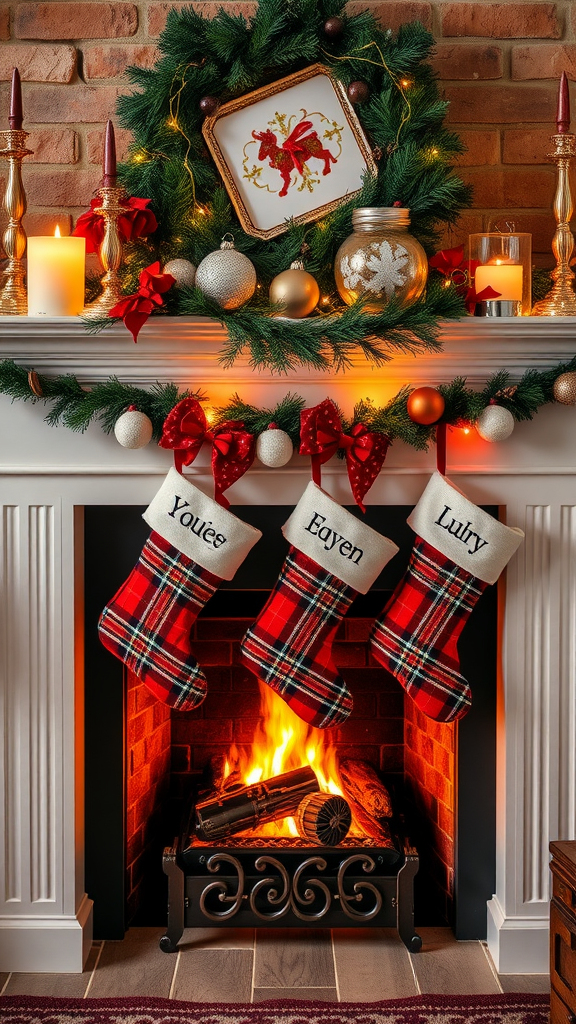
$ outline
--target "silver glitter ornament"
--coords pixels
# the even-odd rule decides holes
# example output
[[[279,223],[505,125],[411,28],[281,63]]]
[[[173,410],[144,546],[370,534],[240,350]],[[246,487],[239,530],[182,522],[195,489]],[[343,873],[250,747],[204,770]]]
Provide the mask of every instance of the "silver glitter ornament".
[[[147,445],[152,438],[153,428],[152,422],[146,414],[135,409],[129,409],[120,416],[114,426],[114,434],[119,444],[123,447],[129,449],[138,449]]]
[[[248,301],[254,293],[256,286],[256,270],[250,260],[243,254],[236,250],[231,237],[224,236],[220,249],[211,253],[202,260],[196,271],[196,285],[207,297],[212,299],[224,309],[236,309]]]
[[[485,440],[491,442],[497,442],[506,440],[513,432],[515,424],[514,418],[511,412],[507,409],[501,406],[495,405],[488,405],[480,414],[475,425],[478,433]]]
[[[289,462],[293,453],[293,445],[288,433],[276,427],[269,427],[258,436],[256,443],[256,455],[259,461],[264,465],[271,468],[281,468]]]
[[[175,287],[178,289],[184,287],[193,287],[195,282],[196,272],[195,266],[188,260],[182,258],[179,258],[168,261],[163,268],[162,272],[171,275],[175,280]]]

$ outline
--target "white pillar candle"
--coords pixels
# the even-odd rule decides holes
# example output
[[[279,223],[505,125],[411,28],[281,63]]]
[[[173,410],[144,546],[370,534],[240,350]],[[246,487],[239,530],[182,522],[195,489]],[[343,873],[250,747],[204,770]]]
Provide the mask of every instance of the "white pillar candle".
[[[58,227],[56,236],[32,236],[27,239],[27,272],[28,316],[73,316],[81,313],[84,307],[85,285],[85,239],[80,237],[60,237]]]
[[[521,265],[515,265],[495,262],[487,265],[477,266],[475,273],[475,289],[477,294],[489,286],[500,293],[499,299],[503,301],[522,301],[523,269]]]

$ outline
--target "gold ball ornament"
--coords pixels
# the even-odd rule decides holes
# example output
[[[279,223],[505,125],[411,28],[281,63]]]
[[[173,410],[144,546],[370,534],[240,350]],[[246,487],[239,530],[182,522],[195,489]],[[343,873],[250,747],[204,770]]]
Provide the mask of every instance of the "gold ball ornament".
[[[130,408],[119,417],[114,426],[114,432],[116,439],[121,446],[128,449],[138,449],[144,447],[150,442],[153,432],[153,426],[150,417],[134,408]]]
[[[318,303],[320,296],[319,286],[313,276],[304,269],[304,264],[300,259],[292,263],[289,269],[278,274],[271,283],[269,293],[270,301],[275,304],[280,305],[283,314],[291,318],[302,318],[308,316]]]
[[[234,242],[231,237],[224,236],[219,250],[215,250],[203,259],[197,268],[195,282],[197,287],[209,298],[213,300],[224,309],[236,309],[246,303],[254,293],[257,281],[255,267],[247,257],[235,249]]]
[[[271,468],[281,468],[289,462],[293,454],[293,444],[288,434],[284,431],[272,424],[259,435],[256,442],[256,455],[259,461],[264,465]]]
[[[475,424],[478,434],[485,440],[491,442],[498,442],[506,440],[513,432],[515,424],[514,418],[511,412],[507,409],[501,406],[495,404],[493,405],[488,405],[480,414]]]
[[[178,258],[169,261],[165,265],[162,272],[169,274],[175,279],[175,288],[178,289],[184,287],[193,287],[195,282],[196,268],[189,260]]]
[[[568,405],[576,405],[576,372],[567,372],[560,375],[555,381],[553,387],[553,392],[555,400],[560,403]]]
[[[407,409],[409,417],[416,423],[423,425],[430,425],[436,423],[444,413],[445,405],[444,399],[438,390],[431,387],[425,386],[414,390],[407,399]]]

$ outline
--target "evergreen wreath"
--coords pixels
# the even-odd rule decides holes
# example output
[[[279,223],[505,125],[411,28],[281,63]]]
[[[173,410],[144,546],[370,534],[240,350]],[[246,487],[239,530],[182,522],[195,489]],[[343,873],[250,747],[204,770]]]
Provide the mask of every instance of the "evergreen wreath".
[[[427,62],[435,40],[418,22],[402,25],[397,34],[381,29],[371,13],[344,16],[344,0],[261,0],[252,22],[221,9],[213,19],[202,18],[192,7],[171,11],[159,43],[160,57],[154,69],[129,68],[129,80],[139,90],[118,100],[119,122],[135,136],[128,161],[120,169],[121,180],[131,196],[150,199],[160,227],[148,238],[125,246],[124,292],[135,292],[140,271],[156,259],[163,265],[173,258],[186,258],[196,265],[231,232],[237,248],[255,264],[259,283],[254,299],[237,311],[225,311],[195,288],[173,289],[166,297],[165,311],[171,315],[210,316],[225,325],[228,337],[220,359],[228,366],[247,348],[253,367],[269,367],[284,373],[297,366],[344,369],[358,350],[377,366],[387,361],[394,350],[414,352],[438,348],[439,320],[466,315],[460,296],[436,274],[431,275],[424,298],[403,309],[394,299],[378,314],[365,313],[361,302],[344,307],[336,291],[332,269],[338,247],[350,233],[352,209],[362,206],[391,206],[395,203],[411,208],[411,230],[429,254],[435,249],[440,224],[454,222],[471,200],[470,190],[453,171],[449,162],[464,148],[458,136],[443,126],[448,104],[440,95],[434,72]],[[199,100],[213,95],[222,103],[315,63],[323,64],[346,86],[360,79],[369,87],[369,99],[355,109],[378,161],[378,176],[368,176],[360,193],[315,224],[291,225],[283,235],[265,242],[243,232],[201,135],[203,116]],[[270,281],[304,252],[307,270],[315,276],[321,289],[323,313],[297,322],[278,319],[267,298]],[[342,33],[334,41],[323,28],[334,15],[343,19]]]

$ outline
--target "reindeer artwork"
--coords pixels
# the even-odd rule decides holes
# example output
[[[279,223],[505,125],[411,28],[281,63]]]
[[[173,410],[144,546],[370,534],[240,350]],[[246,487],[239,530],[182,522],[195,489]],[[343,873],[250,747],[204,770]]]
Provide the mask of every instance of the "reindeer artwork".
[[[286,196],[290,186],[292,173],[295,168],[299,175],[303,176],[306,162],[312,158],[324,161],[322,175],[330,174],[332,163],[336,163],[337,158],[332,155],[328,149],[324,148],[316,130],[310,131],[313,126],[312,121],[304,120],[297,125],[280,147],[275,134],[271,129],[260,132],[252,131],[253,138],[261,143],[258,155],[260,161],[269,160],[269,166],[279,171],[284,185],[278,195],[282,197]]]

